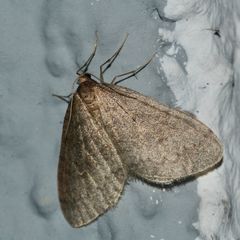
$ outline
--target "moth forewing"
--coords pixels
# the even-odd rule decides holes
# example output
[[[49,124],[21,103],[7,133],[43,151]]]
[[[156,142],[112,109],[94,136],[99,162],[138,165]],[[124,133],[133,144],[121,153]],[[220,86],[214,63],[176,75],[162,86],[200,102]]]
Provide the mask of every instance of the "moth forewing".
[[[67,126],[69,122],[70,104],[65,117],[62,136],[62,141],[59,165],[58,170],[58,184],[60,204],[65,217],[70,224],[74,227],[80,227],[90,223],[98,217],[116,204],[121,195],[127,176],[121,160],[116,150],[101,124],[95,121],[81,98],[79,98],[79,94],[74,94],[73,99],[71,121],[66,134]]]

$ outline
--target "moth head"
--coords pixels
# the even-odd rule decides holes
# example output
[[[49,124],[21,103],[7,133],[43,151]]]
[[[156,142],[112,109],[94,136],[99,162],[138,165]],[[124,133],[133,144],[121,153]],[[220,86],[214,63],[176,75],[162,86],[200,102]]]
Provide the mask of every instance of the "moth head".
[[[84,73],[80,74],[77,82],[79,85],[87,81],[91,80],[91,75],[88,73]]]

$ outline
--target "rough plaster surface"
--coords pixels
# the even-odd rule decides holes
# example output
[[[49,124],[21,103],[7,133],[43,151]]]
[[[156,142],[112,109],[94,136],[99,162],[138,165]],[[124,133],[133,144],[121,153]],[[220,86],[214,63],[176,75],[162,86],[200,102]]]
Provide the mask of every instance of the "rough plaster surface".
[[[33,239],[97,239],[101,240],[142,239],[174,240],[209,239],[239,239],[240,235],[239,166],[239,153],[240,133],[238,124],[240,119],[239,98],[239,39],[240,35],[239,28],[240,7],[237,0],[200,0],[136,1],[101,0],[39,1],[2,1],[0,20],[0,142],[0,239],[6,240]],[[127,42],[119,58],[105,77],[110,80],[114,75],[133,69],[142,64],[157,50],[158,54],[151,65],[138,75],[138,80],[134,78],[127,80],[124,85],[173,106],[178,106],[193,113],[215,131],[225,143],[225,156],[223,165],[217,170],[193,182],[167,190],[151,187],[138,181],[129,183],[118,205],[94,223],[81,229],[72,229],[64,219],[59,207],[57,195],[56,180],[58,157],[62,124],[66,104],[52,97],[52,93],[65,95],[70,92],[77,68],[89,56],[95,40],[95,30],[99,35],[99,46],[96,57],[89,70],[97,76],[99,64],[109,57],[121,42],[126,32],[130,34]]]

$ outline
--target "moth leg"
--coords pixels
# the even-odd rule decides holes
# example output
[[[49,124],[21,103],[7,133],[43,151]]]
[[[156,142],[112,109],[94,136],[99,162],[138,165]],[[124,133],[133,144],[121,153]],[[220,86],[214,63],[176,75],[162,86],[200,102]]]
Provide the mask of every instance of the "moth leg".
[[[69,100],[72,95],[72,93],[71,93],[68,95],[64,96],[60,95],[52,94],[52,96],[56,97],[68,103],[68,105],[70,101]]]
[[[155,52],[154,55],[143,65],[134,70],[121,74],[117,75],[112,79],[111,84],[117,85],[119,83],[129,78],[134,76],[146,67],[152,60],[155,55]],[[116,80],[117,78],[125,76],[125,75],[129,75],[117,81]]]
[[[79,75],[83,73],[87,72],[89,66],[92,60],[95,55],[97,47],[98,40],[98,36],[96,31],[95,33],[96,37],[96,41],[95,42],[93,51],[90,56],[84,64],[77,70],[76,74]]]
[[[128,32],[125,37],[123,42],[116,52],[108,59],[102,64],[100,66],[100,79],[102,84],[104,81],[103,75],[106,71],[107,69],[111,67],[112,64],[115,60],[119,54],[123,47],[127,39],[128,35]],[[109,64],[103,69],[104,65],[108,64],[107,63]]]

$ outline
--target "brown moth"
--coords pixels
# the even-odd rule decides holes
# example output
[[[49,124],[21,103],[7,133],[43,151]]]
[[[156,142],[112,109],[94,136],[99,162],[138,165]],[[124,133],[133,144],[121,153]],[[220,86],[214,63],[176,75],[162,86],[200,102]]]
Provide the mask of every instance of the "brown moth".
[[[109,209],[115,206],[119,200],[128,177],[135,177],[150,183],[168,185],[205,172],[220,164],[223,154],[223,148],[218,139],[210,129],[191,115],[179,110],[171,108],[159,103],[152,99],[130,89],[115,85],[127,78],[135,75],[145,67],[151,60],[136,70],[116,76],[110,84],[104,82],[103,74],[111,65],[121,50],[126,39],[110,59],[100,66],[100,77],[99,82],[94,80],[92,74],[87,73],[88,67],[96,51],[97,43],[92,54],[84,65],[76,72],[79,76],[77,80],[79,85],[77,89],[71,96],[64,120],[58,174],[58,188],[61,207],[66,220],[74,227],[79,227],[89,224]],[[66,97],[54,95],[66,101]],[[116,81],[120,76],[121,80]]]

